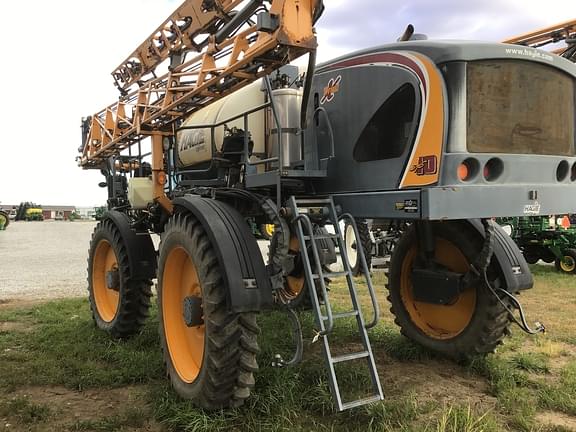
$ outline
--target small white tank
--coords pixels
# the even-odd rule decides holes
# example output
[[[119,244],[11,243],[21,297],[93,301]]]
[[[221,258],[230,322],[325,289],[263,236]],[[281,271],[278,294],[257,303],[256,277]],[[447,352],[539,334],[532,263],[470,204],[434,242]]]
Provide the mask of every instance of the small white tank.
[[[128,186],[128,199],[133,209],[146,209],[148,205],[153,202],[153,182],[151,178],[147,177],[134,177],[129,179]]]

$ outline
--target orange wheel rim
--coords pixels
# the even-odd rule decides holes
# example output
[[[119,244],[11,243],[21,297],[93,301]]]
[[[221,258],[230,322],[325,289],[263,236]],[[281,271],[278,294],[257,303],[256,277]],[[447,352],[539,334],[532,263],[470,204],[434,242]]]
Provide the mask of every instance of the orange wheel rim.
[[[303,272],[302,275],[294,276],[288,276],[286,286],[284,291],[286,296],[289,300],[293,300],[294,298],[298,297],[304,288],[305,282],[305,278]],[[295,254],[300,253],[300,247],[299,242],[296,236],[290,236],[289,247],[290,252]]]
[[[417,253],[417,249],[414,245],[407,254],[402,265],[400,293],[403,304],[412,321],[423,333],[432,338],[441,340],[454,338],[462,332],[469,324],[473,316],[476,307],[477,293],[475,288],[469,288],[462,292],[451,305],[437,305],[414,300],[411,277],[411,272]],[[468,260],[454,244],[442,238],[436,238],[435,249],[435,260],[451,271],[461,273],[466,273],[470,267]]]
[[[184,303],[187,297],[202,298],[202,291],[196,268],[187,252],[180,246],[170,251],[166,259],[162,280],[162,311],[165,336],[172,363],[181,380],[187,383],[191,383],[197,378],[202,365],[204,353],[205,324],[189,327],[186,323],[184,317]]]
[[[116,315],[119,303],[119,292],[113,289],[108,288],[106,280],[106,276],[109,271],[113,271],[118,269],[117,258],[113,249],[109,241],[103,239],[97,244],[93,259],[92,280],[93,292],[97,310],[102,320],[106,322],[111,322]]]

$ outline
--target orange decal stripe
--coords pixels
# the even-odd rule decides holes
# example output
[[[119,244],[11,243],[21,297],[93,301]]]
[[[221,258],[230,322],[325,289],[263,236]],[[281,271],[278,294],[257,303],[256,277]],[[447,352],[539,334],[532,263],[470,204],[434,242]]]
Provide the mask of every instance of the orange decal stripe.
[[[431,60],[422,55],[411,53],[418,63],[426,71],[428,90],[422,96],[425,107],[420,123],[416,141],[413,148],[409,161],[401,181],[400,188],[415,187],[429,185],[438,182],[442,152],[445,122],[443,80],[439,71]]]

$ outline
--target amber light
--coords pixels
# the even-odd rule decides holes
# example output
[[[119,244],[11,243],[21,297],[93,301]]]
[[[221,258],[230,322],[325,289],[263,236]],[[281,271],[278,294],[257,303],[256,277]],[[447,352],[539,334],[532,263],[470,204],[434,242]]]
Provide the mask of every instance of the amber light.
[[[458,178],[462,181],[466,181],[469,177],[470,171],[468,166],[466,163],[462,163],[458,166],[457,175],[458,173]]]
[[[479,162],[474,158],[467,158],[458,165],[457,170],[457,176],[460,181],[465,182],[473,180],[477,175],[479,171]]]

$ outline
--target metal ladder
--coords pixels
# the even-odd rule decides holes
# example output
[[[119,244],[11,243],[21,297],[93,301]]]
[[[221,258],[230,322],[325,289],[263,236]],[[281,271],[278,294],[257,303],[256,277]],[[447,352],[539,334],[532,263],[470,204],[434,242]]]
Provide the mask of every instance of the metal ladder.
[[[379,309],[366,261],[362,248],[358,248],[358,252],[367,284],[374,312],[374,318],[370,323],[365,324],[359,303],[351,267],[346,252],[345,243],[339,225],[339,221],[346,220],[353,226],[356,238],[360,238],[358,230],[353,216],[348,213],[338,216],[332,197],[313,199],[298,199],[293,196],[289,199],[289,207],[294,221],[304,267],[306,282],[308,287],[315,287],[317,281],[324,300],[325,316],[320,304],[317,289],[309,289],[316,321],[319,330],[317,335],[322,341],[323,352],[329,374],[329,383],[331,392],[336,404],[337,410],[341,411],[382,400],[384,398],[367,331],[378,323],[379,316]],[[373,392],[370,396],[353,401],[343,402],[335,370],[335,364],[354,360],[366,358],[371,379]],[[333,356],[330,347],[329,338],[334,326],[334,320],[355,316],[363,347],[362,351],[337,356]],[[325,278],[339,277],[346,276],[353,310],[342,313],[333,313],[326,285]],[[316,240],[327,239],[335,240],[344,270],[340,272],[323,272]],[[335,234],[314,234],[312,219],[324,220],[333,225]],[[308,246],[313,254],[310,258]]]

